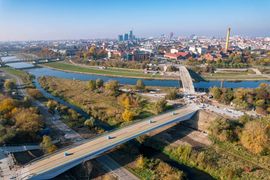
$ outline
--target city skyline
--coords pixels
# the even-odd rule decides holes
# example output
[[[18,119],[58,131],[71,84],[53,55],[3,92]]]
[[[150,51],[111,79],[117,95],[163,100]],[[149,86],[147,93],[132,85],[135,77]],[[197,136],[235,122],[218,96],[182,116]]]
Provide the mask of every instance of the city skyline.
[[[112,38],[116,39],[121,32],[125,32],[131,30],[135,31],[138,37],[155,37],[172,32],[177,36],[187,36],[194,34],[201,36],[208,36],[225,37],[227,28],[232,26],[232,35],[237,35],[254,37],[259,36],[270,36],[270,23],[266,20],[270,15],[268,10],[270,6],[270,2],[265,0],[259,2],[238,0],[237,2],[231,1],[220,1],[216,2],[209,0],[201,2],[191,1],[178,2],[174,0],[166,1],[158,0],[156,1],[150,0],[146,2],[142,1],[129,1],[117,0],[108,2],[102,1],[86,1],[82,0],[69,2],[46,0],[37,1],[29,0],[24,1],[12,0],[0,0],[0,20],[2,25],[0,31],[0,41],[47,40],[74,39],[93,39]]]

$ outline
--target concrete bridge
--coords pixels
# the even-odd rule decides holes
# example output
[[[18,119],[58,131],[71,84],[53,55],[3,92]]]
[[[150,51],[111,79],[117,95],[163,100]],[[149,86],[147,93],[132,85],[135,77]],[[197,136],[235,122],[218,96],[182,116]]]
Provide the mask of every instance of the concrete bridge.
[[[193,82],[189,72],[185,66],[181,66],[180,64],[179,69],[179,73],[183,88],[184,93],[191,94],[195,94],[195,90]]]
[[[42,157],[34,162],[30,163],[17,171],[16,178],[21,180],[28,179],[38,180],[43,179],[50,179],[54,177],[85,161],[95,158],[99,156],[103,153],[112,149],[119,145],[124,143],[137,137],[152,131],[166,126],[175,123],[187,120],[189,119],[196,113],[197,109],[194,105],[188,105],[173,111],[174,112],[168,112],[136,123],[120,129],[116,130],[112,132],[106,133],[96,138],[79,142],[76,144],[66,148],[58,151],[50,155]]]
[[[41,149],[40,145],[22,145],[20,146],[4,146],[0,147],[0,151],[6,152],[7,153],[22,152],[26,151],[35,150]]]
[[[55,59],[42,59],[38,58],[38,57],[33,59],[29,58],[28,59],[26,58],[18,58],[15,56],[10,56],[8,57],[2,57],[0,58],[0,62],[2,65],[14,63],[25,62],[34,64],[45,63],[57,61],[61,60],[59,58]]]

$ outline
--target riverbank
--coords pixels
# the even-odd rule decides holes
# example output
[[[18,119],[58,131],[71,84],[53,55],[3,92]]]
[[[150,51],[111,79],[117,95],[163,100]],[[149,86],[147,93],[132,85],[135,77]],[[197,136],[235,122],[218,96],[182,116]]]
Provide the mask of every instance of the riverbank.
[[[164,77],[160,75],[144,74],[144,72],[142,71],[135,71],[127,69],[121,69],[119,68],[115,69],[111,68],[105,69],[98,69],[98,67],[83,67],[66,63],[62,62],[53,62],[51,63],[47,63],[40,65],[40,66],[49,68],[63,71],[68,72],[86,74],[92,74],[104,76],[115,77],[124,77],[142,79],[146,79],[169,80],[176,80],[179,78],[175,77]]]
[[[270,79],[263,75],[251,74],[240,72],[238,73],[218,73],[206,74],[202,75],[203,78],[208,81],[222,80],[225,81],[243,81],[241,80],[248,81],[267,80],[269,80]]]
[[[144,72],[139,70],[135,70],[122,68],[110,68],[110,67],[106,69],[98,69],[98,67],[78,65],[71,64],[63,62],[50,62],[52,63],[47,63],[40,65],[40,66],[49,68],[62,71],[74,73],[89,74],[90,74],[113,77],[124,77],[141,79],[166,80],[178,80],[178,77],[161,76],[161,75],[144,74]],[[265,80],[269,80],[269,78],[263,75],[252,74],[234,73],[214,73],[212,74],[206,74],[202,75],[202,79],[206,81],[214,81],[218,80],[227,81],[250,81]]]

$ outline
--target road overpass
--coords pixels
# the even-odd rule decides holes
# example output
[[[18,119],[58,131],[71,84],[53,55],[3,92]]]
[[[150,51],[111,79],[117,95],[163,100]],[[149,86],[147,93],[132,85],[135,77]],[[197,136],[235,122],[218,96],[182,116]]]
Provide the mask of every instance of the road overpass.
[[[181,66],[180,64],[179,69],[179,73],[183,88],[184,93],[191,94],[195,94],[195,90],[193,82],[189,72],[185,66]]]
[[[173,113],[169,112],[141,121],[135,123],[126,127],[110,132],[104,134],[96,138],[79,142],[76,144],[66,148],[58,151],[50,155],[41,158],[25,166],[17,171],[16,178],[21,180],[28,179],[38,180],[43,179],[50,179],[85,161],[95,158],[99,156],[103,153],[109,150],[130,140],[154,130],[168,125],[174,123],[187,120],[191,118],[198,109],[192,105],[188,105],[173,111]],[[70,155],[65,156],[65,151]]]

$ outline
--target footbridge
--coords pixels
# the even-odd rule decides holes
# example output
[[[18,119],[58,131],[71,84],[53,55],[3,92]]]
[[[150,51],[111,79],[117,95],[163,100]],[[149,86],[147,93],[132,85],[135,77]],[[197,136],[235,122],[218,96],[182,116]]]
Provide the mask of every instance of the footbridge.
[[[21,180],[30,179],[36,180],[45,179],[50,179],[85,161],[95,158],[99,156],[103,153],[112,149],[117,146],[144,134],[171,124],[187,120],[191,118],[198,109],[193,105],[189,105],[181,108],[177,109],[172,112],[168,112],[154,117],[140,121],[126,127],[124,127],[114,131],[106,133],[100,136],[93,139],[85,140],[76,144],[66,148],[58,151],[50,155],[42,157],[30,163],[17,171],[16,178]]]
[[[185,66],[179,66],[179,73],[183,88],[184,93],[191,94],[195,94],[195,90],[193,82],[189,72]]]

